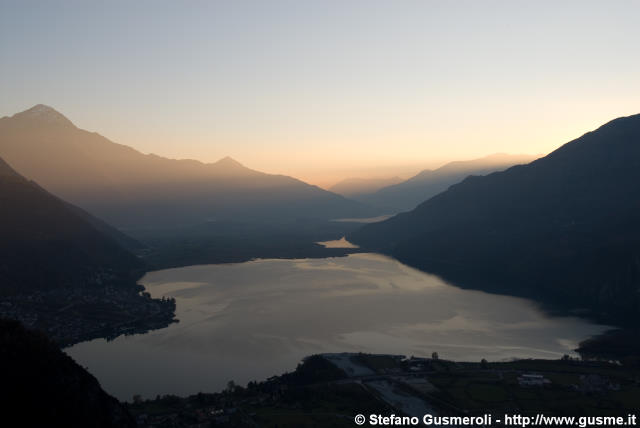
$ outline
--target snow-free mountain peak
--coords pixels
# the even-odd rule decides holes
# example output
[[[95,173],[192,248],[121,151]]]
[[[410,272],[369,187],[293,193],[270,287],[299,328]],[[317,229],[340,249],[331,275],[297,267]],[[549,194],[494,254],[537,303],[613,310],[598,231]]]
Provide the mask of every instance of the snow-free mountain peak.
[[[66,117],[52,107],[42,104],[37,104],[29,109],[11,116],[14,119],[20,119],[32,123],[61,126],[67,126],[74,127],[73,123]]]
[[[327,220],[337,218],[370,217],[378,213],[361,203],[349,200],[287,176],[263,173],[246,167],[230,157],[209,164],[193,160],[174,160],[155,155],[146,155],[130,147],[115,143],[98,134],[71,126],[50,125],[48,118],[56,118],[59,113],[45,106],[37,106],[32,109],[0,120],[0,155],[21,174],[38,183],[52,193],[116,225],[130,229],[170,228],[209,224],[211,219],[255,222],[280,221],[303,218]]]
[[[229,156],[227,156],[223,158],[214,163],[216,165],[221,167],[236,168],[246,168],[246,167],[236,160]]]

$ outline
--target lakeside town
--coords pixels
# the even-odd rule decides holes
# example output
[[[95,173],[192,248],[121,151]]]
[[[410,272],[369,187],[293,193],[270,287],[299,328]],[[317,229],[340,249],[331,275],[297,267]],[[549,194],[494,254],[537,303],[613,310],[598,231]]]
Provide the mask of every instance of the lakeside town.
[[[17,319],[27,328],[43,331],[53,340],[62,347],[97,338],[113,339],[119,335],[145,333],[151,330],[166,327],[175,321],[175,298],[152,298],[139,284],[135,287],[120,287],[108,285],[103,287],[63,288],[36,291],[3,297],[0,307],[0,318]]]

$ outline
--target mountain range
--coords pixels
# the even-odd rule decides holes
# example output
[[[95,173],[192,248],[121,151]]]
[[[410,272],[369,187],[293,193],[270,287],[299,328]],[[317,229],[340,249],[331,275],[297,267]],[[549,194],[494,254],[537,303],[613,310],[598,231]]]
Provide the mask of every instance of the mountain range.
[[[64,287],[68,288],[93,286],[132,280],[132,272],[141,269],[142,263],[117,242],[121,240],[133,245],[135,242],[98,219],[50,194],[37,184],[26,179],[13,170],[4,160],[0,159],[0,234],[0,292],[4,294]]]
[[[529,296],[567,308],[587,311],[607,321],[636,323],[637,311],[640,307],[640,142],[640,114],[616,119],[566,144],[543,158],[484,176],[472,176],[427,200],[410,212],[401,214],[380,223],[368,225],[350,235],[349,240],[366,248],[386,252],[409,264],[453,280],[458,285]]]
[[[115,143],[98,134],[77,128],[72,122],[51,107],[37,104],[31,109],[0,119],[0,155],[24,176],[36,181],[50,192],[84,209],[119,228],[136,228],[171,227],[199,224],[222,220],[271,221],[307,219],[326,219],[366,216],[376,213],[367,206],[287,176],[267,174],[250,169],[227,157],[215,163],[208,164],[193,160],[176,160],[139,152],[130,147]]]
[[[406,180],[379,188],[375,191],[351,192],[348,196],[354,199],[370,205],[382,208],[387,213],[395,213],[408,211],[416,207],[420,203],[445,190],[450,186],[459,182],[470,175],[484,175],[516,165],[530,162],[540,156],[522,155],[494,154],[483,158],[465,161],[454,161],[434,170],[427,169]]]
[[[403,181],[399,176],[393,176],[395,177],[383,178],[347,178],[335,184],[328,189],[330,191],[344,196],[349,197],[372,193],[382,188],[397,184]]]

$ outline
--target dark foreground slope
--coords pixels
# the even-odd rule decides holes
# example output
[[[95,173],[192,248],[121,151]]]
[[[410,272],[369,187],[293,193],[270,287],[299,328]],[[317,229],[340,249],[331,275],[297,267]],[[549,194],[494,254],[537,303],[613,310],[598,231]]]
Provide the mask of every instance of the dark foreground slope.
[[[38,105],[30,109],[9,117],[0,118],[0,155],[20,173],[37,182],[49,191],[118,227],[147,229],[190,226],[223,220],[245,221],[294,220],[301,218],[324,219],[344,218],[371,215],[372,211],[362,204],[287,176],[262,173],[245,167],[231,158],[208,164],[192,160],[176,160],[139,152],[130,147],[115,143],[95,133],[80,129],[65,117],[50,107]]]
[[[414,210],[380,223],[366,226],[349,237],[351,241],[369,248],[385,251],[414,266],[440,274],[462,285],[533,297],[570,308],[586,308],[608,321],[636,324],[636,312],[640,307],[640,121],[640,115],[615,119],[594,131],[566,144],[544,158],[483,177],[471,177],[423,203]]]
[[[15,321],[0,319],[0,365],[2,372],[2,382],[0,388],[0,399],[2,403],[2,420],[10,426],[21,427],[74,427],[83,428],[132,427],[136,426],[134,420],[121,404],[102,390],[97,380],[65,354],[52,342],[42,334],[28,331]]]
[[[59,199],[18,174],[0,158],[0,237],[0,292],[4,294],[34,290],[45,290],[60,287],[70,288],[132,281],[135,271],[141,268],[141,262],[108,235],[98,230],[93,224],[100,223],[104,231],[111,228],[95,218],[90,222],[87,214]],[[114,235],[119,232],[112,230]]]

